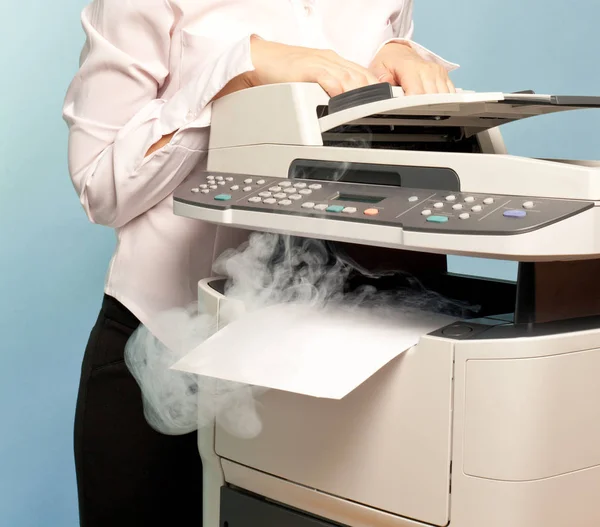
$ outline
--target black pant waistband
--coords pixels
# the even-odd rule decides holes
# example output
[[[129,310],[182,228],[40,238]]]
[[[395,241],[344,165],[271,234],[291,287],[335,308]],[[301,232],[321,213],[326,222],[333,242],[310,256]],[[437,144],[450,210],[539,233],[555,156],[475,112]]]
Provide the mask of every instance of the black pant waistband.
[[[102,312],[107,318],[132,329],[136,329],[140,323],[136,316],[121,303],[113,297],[105,294],[102,303]]]

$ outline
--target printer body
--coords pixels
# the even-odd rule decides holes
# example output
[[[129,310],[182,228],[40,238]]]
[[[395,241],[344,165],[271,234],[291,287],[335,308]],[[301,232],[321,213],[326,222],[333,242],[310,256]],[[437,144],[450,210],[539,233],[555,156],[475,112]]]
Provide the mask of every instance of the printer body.
[[[520,262],[517,283],[423,270],[418,279],[441,294],[483,306],[477,317],[458,321],[422,337],[417,345],[389,363],[340,401],[271,390],[260,396],[261,433],[253,439],[236,438],[216,424],[199,429],[199,446],[204,472],[204,527],[592,527],[600,524],[600,280],[593,272],[600,269],[600,163],[593,161],[533,159],[507,155],[499,127],[516,120],[558,112],[600,107],[600,98],[466,92],[408,97],[386,84],[370,87],[330,99],[317,84],[297,83],[248,89],[214,103],[207,167],[192,174],[174,194],[174,213],[225,226],[289,235],[406,254],[463,255]],[[216,276],[199,283],[199,302],[224,328],[241,309],[232,309],[224,280]]]

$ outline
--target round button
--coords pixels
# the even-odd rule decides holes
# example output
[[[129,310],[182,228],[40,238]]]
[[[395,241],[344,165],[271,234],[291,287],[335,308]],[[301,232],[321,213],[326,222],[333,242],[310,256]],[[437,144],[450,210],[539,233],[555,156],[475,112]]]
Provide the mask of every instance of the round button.
[[[278,201],[279,205],[286,206],[290,205],[292,202],[292,201],[288,199],[283,199],[285,200]]]
[[[272,186],[274,187],[270,187],[268,190],[272,192],[281,192],[282,190],[282,188],[278,186]]]
[[[222,180],[217,182],[219,184],[217,185],[223,186],[227,183],[226,182]]]
[[[524,203],[523,202],[523,207],[527,209],[530,209],[534,207],[534,206],[533,202],[529,201],[528,201]]]
[[[293,185],[294,187],[299,189],[303,189],[307,187],[307,184],[302,182],[298,183],[296,183]]]
[[[215,190],[219,187],[216,185],[210,185],[210,187],[209,188],[213,190]]]
[[[441,202],[439,202],[434,204],[434,208],[439,209],[443,208],[444,204]]]
[[[484,204],[488,205],[493,204],[495,200],[492,198],[485,198],[483,201]]]
[[[247,186],[243,188],[243,191],[248,192],[252,190],[252,187]]]
[[[323,211],[327,209],[328,207],[328,205],[326,204],[318,204],[314,206],[315,211],[316,210]]]
[[[261,185],[265,184],[265,180],[263,179],[261,179],[256,182],[257,185]]]
[[[248,178],[244,180],[244,183],[247,184],[251,184],[253,180],[250,178]]]
[[[208,175],[207,178],[207,180],[211,180],[209,181],[215,180],[215,176],[211,175]]]
[[[374,216],[379,214],[379,210],[374,208],[369,208],[364,211],[364,214],[368,216]]]
[[[305,208],[310,209],[315,207],[315,203],[311,202],[306,202],[302,204],[302,208]]]
[[[474,212],[481,212],[482,208],[482,206],[480,205],[475,205],[477,206],[473,206],[471,210]]]
[[[200,191],[202,192],[200,193],[207,194],[210,192],[208,189],[204,189]]]
[[[198,188],[192,188],[191,191],[193,193],[197,193],[201,190]]]
[[[238,185],[234,185],[230,187],[230,190],[237,191],[235,190],[239,190],[239,186]]]
[[[219,181],[223,181],[224,177],[223,179],[223,176],[217,176],[216,175],[215,180]]]
[[[279,183],[279,186],[284,187],[289,187],[293,184],[292,183],[288,181],[284,181]]]
[[[199,188],[205,189],[208,188],[208,185],[206,184],[201,184],[200,183]]]
[[[308,189],[303,189],[299,190],[299,193],[303,195],[310,195],[312,192],[312,190]]]
[[[408,198],[408,201],[411,202],[415,202],[419,200],[420,199],[416,196],[412,196]]]
[[[463,206],[462,204],[456,204],[451,207],[455,210],[462,210]]]
[[[464,201],[467,203],[471,203],[475,201],[475,198],[471,196],[469,196],[464,199]]]
[[[270,192],[266,192],[266,191],[264,192],[260,192],[259,195],[260,197],[267,198],[272,196],[272,193]]]
[[[295,188],[291,187],[290,188],[286,188],[285,187],[284,192],[290,194],[295,193],[298,191]]]
[[[271,205],[276,203],[277,200],[273,198],[268,198],[264,200],[264,203],[267,204]]]
[[[463,220],[469,219],[470,215],[469,213],[463,213],[459,215],[459,217],[462,221]]]
[[[425,210],[423,210],[421,214],[424,216],[428,216],[432,214],[431,210],[427,209]]]
[[[287,195],[284,193],[278,193],[274,194],[274,196],[275,198],[280,199],[286,198]]]
[[[345,213],[352,214],[357,212],[357,209],[354,207],[345,207],[342,212]]]
[[[465,336],[473,332],[473,328],[465,324],[454,324],[449,326],[442,330],[442,335],[453,338],[457,338]]]
[[[302,196],[299,194],[293,194],[289,196],[289,199],[293,200],[297,200],[302,199]]]
[[[252,203],[257,203],[261,202],[261,198],[259,197],[252,197],[247,200]]]
[[[224,179],[228,182],[229,182],[233,181],[233,177],[229,176]]]
[[[452,195],[450,195],[446,197],[446,199],[448,202],[452,202],[456,201],[456,196]]]
[[[309,189],[316,190],[320,190],[322,187],[322,185],[320,184],[311,184],[310,186],[309,184]]]

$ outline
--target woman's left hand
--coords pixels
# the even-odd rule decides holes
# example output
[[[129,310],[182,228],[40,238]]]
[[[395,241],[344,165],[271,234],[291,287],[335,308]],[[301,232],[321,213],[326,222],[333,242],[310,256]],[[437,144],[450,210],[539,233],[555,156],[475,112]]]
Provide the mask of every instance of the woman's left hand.
[[[377,77],[380,82],[387,82],[395,86],[401,86],[406,95],[411,95],[445,93],[455,93],[456,90],[445,68],[437,63],[424,60],[407,44],[400,42],[390,42],[381,49],[368,69]]]

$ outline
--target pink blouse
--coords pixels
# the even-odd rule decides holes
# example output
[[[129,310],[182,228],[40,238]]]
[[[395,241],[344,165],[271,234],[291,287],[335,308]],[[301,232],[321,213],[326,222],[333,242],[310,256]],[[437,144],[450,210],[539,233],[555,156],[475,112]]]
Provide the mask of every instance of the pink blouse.
[[[69,171],[82,205],[91,222],[115,228],[118,242],[106,277],[105,292],[122,302],[160,339],[166,340],[166,334],[155,321],[158,314],[171,308],[185,306],[197,300],[197,281],[210,275],[213,259],[224,249],[242,242],[246,233],[175,216],[172,211],[172,193],[194,168],[205,163],[211,119],[211,100],[234,77],[253,69],[250,51],[250,34],[287,44],[330,49],[366,67],[383,44],[396,39],[408,40],[423,58],[441,63],[450,71],[458,67],[413,42],[413,0],[95,0],[83,10],[82,23],[87,38],[81,57],[80,68],[66,94],[63,115],[69,127]],[[178,130],[169,144],[145,158],[146,151],[163,136]]]

